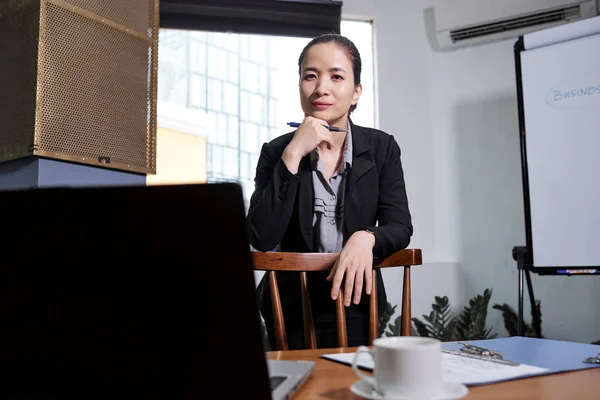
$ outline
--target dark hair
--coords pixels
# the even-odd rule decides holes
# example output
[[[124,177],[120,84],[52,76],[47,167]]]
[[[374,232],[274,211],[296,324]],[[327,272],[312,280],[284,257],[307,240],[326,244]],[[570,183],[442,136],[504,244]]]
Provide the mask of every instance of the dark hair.
[[[312,39],[304,48],[300,55],[298,62],[299,70],[299,74],[302,75],[301,66],[302,62],[306,56],[308,51],[312,46],[323,43],[334,43],[343,48],[352,64],[353,68],[354,82],[355,87],[359,85],[361,81],[361,74],[362,66],[360,54],[353,42],[347,38],[339,34],[333,33],[326,33],[318,36]],[[357,105],[355,104],[350,107],[350,113],[356,109]]]

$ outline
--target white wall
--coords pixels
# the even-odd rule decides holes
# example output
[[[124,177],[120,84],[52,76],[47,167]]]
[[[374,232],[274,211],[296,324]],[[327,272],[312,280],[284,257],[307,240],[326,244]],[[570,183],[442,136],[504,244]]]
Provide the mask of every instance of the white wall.
[[[379,128],[395,135],[402,149],[408,191],[415,232],[411,247],[423,249],[425,266],[413,268],[413,316],[419,316],[428,311],[434,295],[448,295],[456,311],[469,298],[487,288],[494,288],[487,322],[501,337],[506,335],[500,312],[492,309],[491,304],[507,303],[517,309],[517,270],[511,252],[513,246],[525,244],[513,46],[514,40],[480,46],[449,53],[435,53],[430,50],[424,33],[422,11],[425,0],[344,0],[344,17],[366,17],[374,20],[377,57]],[[534,293],[542,303],[542,333],[548,338],[588,342],[600,339],[600,313],[595,309],[600,289],[600,277],[533,277]],[[398,304],[401,298],[401,271],[387,270],[385,276],[390,302]],[[526,307],[526,321],[530,308]]]

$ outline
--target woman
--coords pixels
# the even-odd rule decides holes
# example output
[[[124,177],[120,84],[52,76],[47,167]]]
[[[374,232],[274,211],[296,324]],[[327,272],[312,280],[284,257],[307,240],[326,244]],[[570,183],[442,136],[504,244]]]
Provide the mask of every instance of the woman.
[[[360,54],[352,42],[341,35],[327,34],[315,38],[306,45],[299,58],[300,99],[305,118],[297,130],[263,144],[255,175],[255,191],[252,195],[247,219],[252,247],[263,252],[278,247],[280,251],[299,252],[341,252],[330,273],[308,273],[309,287],[318,348],[337,347],[335,302],[342,287],[346,309],[349,347],[368,344],[369,295],[373,284],[377,284],[379,309],[382,313],[387,302],[381,274],[377,273],[377,282],[372,282],[372,258],[385,257],[409,245],[412,229],[400,157],[400,148],[392,136],[384,132],[354,125],[348,116],[356,107],[362,91]],[[290,349],[303,348],[304,344],[299,273],[283,272],[277,274]],[[275,343],[270,290],[266,274],[258,286],[259,303],[272,347]],[[331,132],[326,126],[342,128],[348,132]]]

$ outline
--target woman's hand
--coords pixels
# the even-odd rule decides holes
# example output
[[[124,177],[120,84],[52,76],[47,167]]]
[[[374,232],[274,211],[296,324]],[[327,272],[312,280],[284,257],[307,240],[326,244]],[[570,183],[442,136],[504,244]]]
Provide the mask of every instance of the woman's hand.
[[[298,167],[301,159],[315,149],[321,143],[326,142],[329,146],[333,146],[333,133],[326,128],[328,122],[308,116],[302,121],[302,123],[297,129],[292,139],[283,152],[282,158],[288,169],[293,174],[297,173]]]
[[[363,285],[364,280],[366,294],[370,296],[372,287],[372,273],[373,249],[375,242],[375,236],[371,233],[364,231],[357,231],[350,237],[331,270],[327,280],[332,281],[331,298],[336,301],[342,282],[344,282],[344,302],[345,306],[349,306],[352,298],[355,305],[360,302]]]

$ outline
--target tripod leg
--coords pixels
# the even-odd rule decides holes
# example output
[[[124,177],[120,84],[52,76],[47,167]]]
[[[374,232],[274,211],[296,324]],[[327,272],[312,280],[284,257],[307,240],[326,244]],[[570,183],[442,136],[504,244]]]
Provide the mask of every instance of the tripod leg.
[[[523,281],[524,269],[520,268],[518,271],[518,336],[524,336],[523,327],[524,312],[523,311],[523,295],[524,297],[523,288]]]

